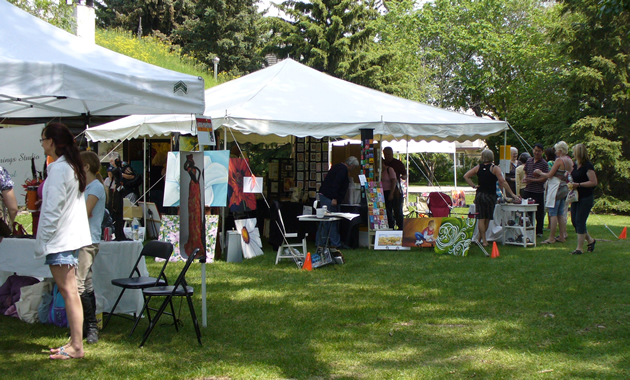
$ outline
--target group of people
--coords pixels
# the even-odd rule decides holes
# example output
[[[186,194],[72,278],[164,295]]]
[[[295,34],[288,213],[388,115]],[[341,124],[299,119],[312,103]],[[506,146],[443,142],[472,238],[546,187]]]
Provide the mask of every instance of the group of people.
[[[493,219],[494,206],[497,198],[496,187],[497,182],[510,196],[518,201],[522,198],[533,199],[538,206],[536,216],[536,236],[543,237],[545,210],[548,211],[550,236],[541,244],[552,244],[558,242],[565,242],[567,237],[567,219],[568,209],[567,194],[574,189],[578,194],[578,200],[571,203],[571,220],[578,237],[577,248],[570,254],[582,254],[586,243],[587,252],[594,252],[596,240],[590,236],[587,230],[586,223],[594,202],[593,192],[598,183],[594,167],[590,161],[586,147],[582,144],[575,145],[572,149],[574,162],[569,155],[569,148],[566,142],[560,140],[553,148],[545,150],[543,145],[538,143],[533,146],[532,155],[524,151],[519,157],[517,148],[511,147],[510,171],[504,178],[499,167],[495,165],[492,151],[487,149],[482,152],[481,163],[466,173],[464,179],[477,190],[475,201],[480,234],[484,246],[487,246],[486,233],[489,221]],[[478,179],[478,185],[474,185],[471,178],[476,175]],[[542,156],[544,151],[546,159]]]
[[[381,179],[385,201],[386,212],[389,226],[392,230],[397,226],[399,230],[403,230],[403,196],[400,184],[401,180],[406,180],[406,170],[404,164],[399,160],[394,158],[392,147],[384,147],[383,152]],[[356,157],[350,156],[345,162],[339,163],[332,166],[320,187],[318,197],[322,206],[327,206],[328,210],[334,212],[339,211],[339,206],[344,199],[349,185],[348,172],[359,166],[359,162]],[[330,246],[334,247],[347,249],[349,247],[342,242],[339,233],[337,223],[327,223],[331,231],[325,230],[330,240]],[[315,241],[320,242],[320,237],[318,234]]]
[[[47,169],[47,176],[41,186],[40,215],[35,243],[35,259],[44,258],[65,302],[68,322],[70,330],[70,339],[67,344],[50,350],[50,359],[62,359],[80,358],[84,357],[83,338],[89,343],[95,343],[99,340],[96,313],[96,301],[92,280],[92,265],[98,252],[101,239],[101,225],[105,211],[106,195],[102,177],[99,173],[100,160],[94,152],[80,152],[69,129],[62,123],[50,123],[42,130],[40,142],[45,153],[50,159]],[[10,221],[14,221],[18,211],[17,204],[13,190],[14,184],[5,168],[0,167],[0,187],[3,203],[7,207]]]

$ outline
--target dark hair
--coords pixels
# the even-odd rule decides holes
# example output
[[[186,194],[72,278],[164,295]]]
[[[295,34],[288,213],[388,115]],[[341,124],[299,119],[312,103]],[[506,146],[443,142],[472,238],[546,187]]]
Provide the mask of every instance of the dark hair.
[[[524,164],[525,164],[530,157],[531,157],[529,153],[525,152],[523,152],[519,157],[519,161]]]
[[[55,154],[60,157],[64,155],[66,160],[73,169],[75,173],[75,176],[79,182],[79,190],[84,193],[86,185],[86,176],[83,167],[83,162],[81,158],[80,153],[75,143],[74,138],[66,125],[61,123],[50,123],[43,128],[42,135],[48,139],[52,139],[55,146]]]
[[[534,148],[539,148],[544,151],[545,150],[544,145],[540,143],[536,143],[535,145],[534,143]]]
[[[553,147],[549,147],[545,149],[544,153],[547,161],[555,161],[556,157],[555,149]]]

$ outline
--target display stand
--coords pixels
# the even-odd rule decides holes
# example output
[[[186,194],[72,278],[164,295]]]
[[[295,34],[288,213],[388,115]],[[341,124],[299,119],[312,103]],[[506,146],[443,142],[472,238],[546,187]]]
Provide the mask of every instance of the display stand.
[[[375,245],[375,236],[377,231],[382,230],[390,230],[389,227],[386,211],[384,195],[380,182],[369,181],[365,190],[365,197],[367,201],[368,217],[368,248],[373,249]]]
[[[531,246],[536,247],[536,218],[537,204],[501,204],[503,215],[501,222],[503,232],[502,237],[502,245],[519,245],[524,247]]]

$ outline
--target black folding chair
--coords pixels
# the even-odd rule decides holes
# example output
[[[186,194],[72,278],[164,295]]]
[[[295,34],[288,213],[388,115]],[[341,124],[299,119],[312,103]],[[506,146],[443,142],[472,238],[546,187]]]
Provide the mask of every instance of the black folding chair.
[[[157,312],[154,318],[149,318],[150,325],[145,332],[140,347],[144,345],[150,334],[164,312],[168,304],[172,305],[172,297],[186,297],[191,316],[195,329],[199,344],[202,345],[199,324],[194,310],[194,306],[192,300],[192,296],[194,291],[193,287],[187,285],[186,278],[186,274],[199,251],[198,247],[190,255],[187,260],[174,285],[170,286],[165,285],[142,289],[145,300],[143,311],[147,309],[147,315],[149,314],[148,307],[150,301],[152,297],[166,297]],[[178,320],[173,312],[173,319],[176,331],[178,332]],[[205,255],[199,258],[200,262],[205,262]]]
[[[116,279],[111,280],[112,285],[123,288],[120,293],[104,324],[103,329],[107,326],[119,303],[123,295],[127,289],[141,289],[163,285],[168,285],[168,281],[164,272],[173,251],[173,246],[171,243],[159,241],[149,241],[143,248],[139,257],[129,277]],[[158,277],[143,277],[139,271],[138,266],[142,259],[147,257],[160,258],[165,260]],[[118,316],[136,321],[130,335],[133,333],[142,315],[142,311],[140,314],[132,318],[123,314],[116,315]],[[171,304],[171,309],[174,315],[174,309]]]

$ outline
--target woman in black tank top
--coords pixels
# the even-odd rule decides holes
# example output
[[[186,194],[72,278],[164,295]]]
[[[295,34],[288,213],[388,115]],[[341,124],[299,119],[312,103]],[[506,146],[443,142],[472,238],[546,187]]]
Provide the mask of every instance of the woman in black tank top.
[[[497,197],[496,190],[497,181],[501,187],[505,189],[510,196],[516,199],[520,199],[510,188],[508,184],[505,180],[498,166],[494,165],[494,156],[492,150],[486,149],[481,154],[481,163],[468,171],[463,177],[470,186],[477,189],[475,200],[475,210],[477,214],[479,233],[484,247],[488,245],[486,234],[490,220],[492,220]],[[478,178],[478,186],[475,186],[471,179],[475,174]]]

